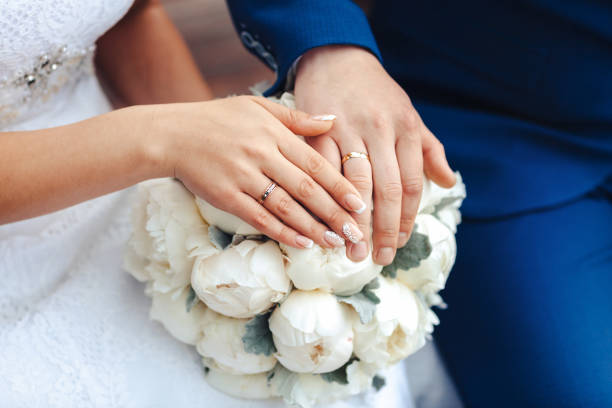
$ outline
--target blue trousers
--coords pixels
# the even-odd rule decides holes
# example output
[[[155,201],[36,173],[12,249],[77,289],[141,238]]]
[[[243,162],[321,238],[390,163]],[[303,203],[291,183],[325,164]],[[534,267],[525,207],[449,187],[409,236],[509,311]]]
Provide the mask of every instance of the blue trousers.
[[[464,402],[469,407],[612,407],[612,193],[600,188],[583,197],[553,208],[491,220],[464,219],[457,234],[458,257],[443,296],[449,305],[448,309],[440,312],[441,323],[435,334],[437,343]]]

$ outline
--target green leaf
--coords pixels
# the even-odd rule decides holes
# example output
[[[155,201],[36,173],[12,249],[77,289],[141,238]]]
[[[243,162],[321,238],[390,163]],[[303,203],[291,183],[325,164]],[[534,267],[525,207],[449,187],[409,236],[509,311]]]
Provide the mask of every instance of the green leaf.
[[[199,300],[195,292],[191,286],[190,285],[189,292],[189,293],[186,299],[186,312],[190,312],[193,307],[197,304]]]
[[[226,233],[215,226],[209,226],[208,231],[209,237],[214,246],[223,251],[227,246],[229,246],[232,241],[232,236]]]
[[[432,247],[427,235],[417,232],[416,224],[411,236],[406,245],[398,249],[395,257],[392,263],[384,267],[381,273],[384,277],[396,278],[397,274],[397,270],[407,270],[419,266],[420,262],[431,255]]]
[[[439,203],[434,206],[433,214],[435,215],[440,211],[446,207],[452,204],[457,201],[461,200],[463,198],[460,196],[456,196],[452,197],[445,197],[441,199]]]
[[[359,292],[349,296],[342,296],[336,295],[338,301],[351,305],[355,310],[358,313],[361,323],[366,324],[373,318],[376,310],[376,306],[380,301],[380,300],[373,290],[378,288],[380,286],[377,277],[363,287],[363,289]]]
[[[325,381],[330,382],[336,382],[342,385],[348,385],[347,370],[348,366],[358,359],[358,358],[354,356],[349,359],[349,361],[339,368],[333,371],[326,373],[322,373],[321,376]]]
[[[242,242],[246,240],[251,240],[255,241],[264,242],[268,241],[269,239],[267,236],[258,234],[254,235],[247,235],[235,234],[232,239],[231,245],[235,246],[239,245]]]
[[[243,341],[245,351],[255,354],[265,354],[263,355],[268,356],[277,351],[274,345],[271,331],[270,331],[268,322],[271,312],[256,316],[246,323],[246,332],[242,338],[242,343]]]
[[[379,375],[375,375],[372,380],[372,386],[376,389],[374,390],[378,391],[383,387],[385,386],[386,382],[385,378]]]

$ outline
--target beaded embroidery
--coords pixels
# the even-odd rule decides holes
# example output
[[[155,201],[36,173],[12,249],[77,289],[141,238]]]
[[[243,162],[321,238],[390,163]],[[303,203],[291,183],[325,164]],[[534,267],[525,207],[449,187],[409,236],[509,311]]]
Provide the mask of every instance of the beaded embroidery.
[[[85,49],[71,50],[66,46],[59,47],[55,52],[40,56],[33,68],[25,72],[18,72],[11,78],[0,79],[0,127],[15,121],[27,110],[38,104],[42,104],[48,101],[50,97],[69,84],[74,84],[84,75],[93,73],[93,56],[95,49],[95,44]]]

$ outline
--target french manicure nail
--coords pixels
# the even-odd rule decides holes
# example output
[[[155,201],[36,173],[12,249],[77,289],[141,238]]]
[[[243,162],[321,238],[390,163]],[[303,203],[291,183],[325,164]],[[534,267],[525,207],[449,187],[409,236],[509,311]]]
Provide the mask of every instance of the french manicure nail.
[[[296,242],[298,246],[309,249],[313,247],[314,243],[313,240],[310,239],[302,235],[297,235],[295,239]]]
[[[376,262],[379,264],[386,265],[390,264],[393,260],[394,255],[394,251],[393,248],[389,247],[382,247],[384,248],[380,248],[377,252]]]
[[[354,259],[360,261],[366,258],[368,254],[368,252],[367,243],[364,241],[360,241],[351,248],[351,254]]]
[[[367,207],[366,203],[358,196],[354,194],[346,194],[345,199],[346,203],[349,208],[356,213],[359,214],[363,213]]]
[[[323,121],[332,121],[336,119],[336,115],[331,114],[327,114],[325,115],[317,115],[310,117],[314,120]]]
[[[363,234],[356,225],[352,224],[353,223],[345,222],[342,227],[342,231],[346,238],[348,238],[351,242],[356,244],[357,243],[363,238]]]
[[[330,245],[334,247],[338,247],[346,245],[345,244],[345,240],[333,231],[326,231],[324,234],[324,238],[326,242]]]

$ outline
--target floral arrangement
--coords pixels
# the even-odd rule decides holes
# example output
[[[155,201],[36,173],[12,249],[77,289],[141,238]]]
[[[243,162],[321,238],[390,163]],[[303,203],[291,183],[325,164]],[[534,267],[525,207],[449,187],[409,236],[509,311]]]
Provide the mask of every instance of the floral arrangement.
[[[140,184],[133,213],[133,235],[128,244],[124,264],[127,271],[146,284],[145,293],[152,298],[150,317],[160,322],[173,337],[196,348],[202,358],[207,380],[213,387],[233,396],[250,399],[282,398],[289,404],[305,407],[344,398],[384,386],[381,370],[402,360],[422,347],[438,322],[432,306],[445,306],[438,293],[444,286],[456,255],[455,231],[460,219],[459,207],[465,195],[465,188],[460,177],[452,189],[444,189],[426,179],[413,234],[406,245],[399,249],[392,264],[384,267],[374,264],[371,256],[356,264],[346,257],[344,248],[324,248],[296,249],[271,240],[240,219],[216,208],[190,193],[180,182],[173,179],[155,179]],[[291,96],[284,95],[279,102],[292,106]]]

